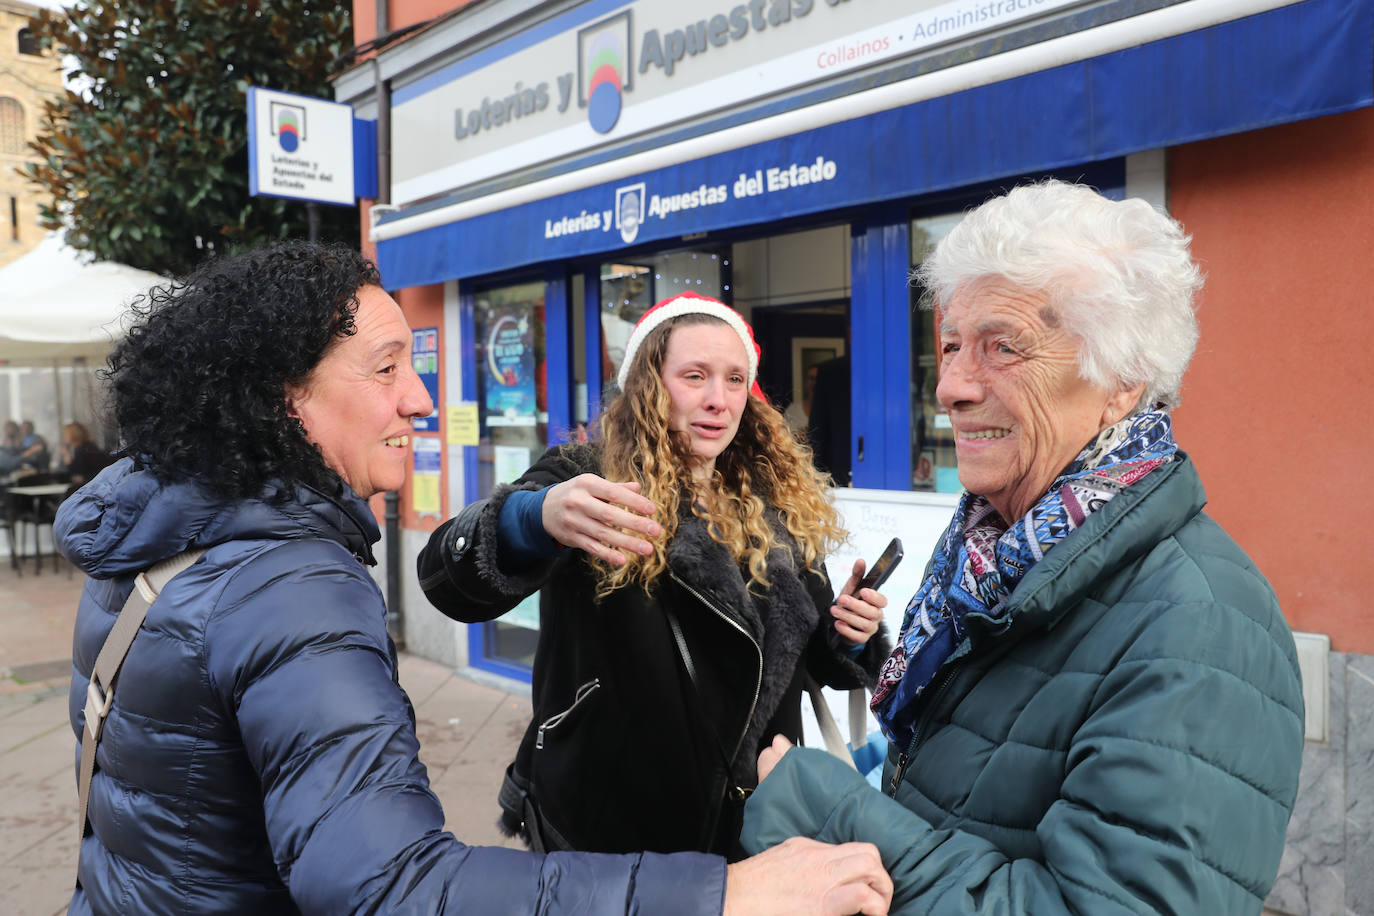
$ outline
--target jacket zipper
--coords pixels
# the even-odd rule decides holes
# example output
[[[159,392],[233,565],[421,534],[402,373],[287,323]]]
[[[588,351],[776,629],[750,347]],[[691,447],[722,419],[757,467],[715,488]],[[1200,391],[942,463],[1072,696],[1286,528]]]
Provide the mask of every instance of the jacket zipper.
[[[731,762],[737,756],[754,714],[761,689],[763,670],[763,659],[761,649],[756,641],[746,629],[729,615],[720,609],[694,588],[670,571],[670,578],[697,599],[711,611],[743,635],[755,649],[758,664],[755,689],[743,730],[738,737],[731,756]]]
[[[891,780],[887,788],[887,794],[894,799],[906,770],[917,749],[924,726],[933,715],[934,708],[952,680],[955,673],[955,667],[951,666],[941,677],[927,707],[925,713],[917,723],[912,739],[906,752],[900,754]]]
[[[569,715],[589,696],[599,688],[600,684],[599,677],[594,679],[580,686],[577,691],[573,702],[568,708],[551,716],[542,723],[537,730],[535,749],[543,749],[546,731],[554,729]]]

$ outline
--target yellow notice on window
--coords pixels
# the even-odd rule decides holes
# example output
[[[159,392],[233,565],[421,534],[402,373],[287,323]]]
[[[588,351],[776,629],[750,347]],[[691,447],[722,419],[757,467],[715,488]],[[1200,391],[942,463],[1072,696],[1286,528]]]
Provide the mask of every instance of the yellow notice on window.
[[[411,477],[411,510],[421,516],[439,516],[441,512],[441,496],[442,444],[439,437],[431,435],[412,436],[413,466]]]
[[[476,403],[463,403],[456,405],[452,405],[447,408],[446,425],[446,440],[449,445],[474,446],[479,445],[479,428],[478,409]]]
[[[430,514],[438,515],[441,509],[440,492],[440,475],[428,473],[417,473],[412,475],[412,489],[411,498],[412,510],[416,513],[422,515]]]

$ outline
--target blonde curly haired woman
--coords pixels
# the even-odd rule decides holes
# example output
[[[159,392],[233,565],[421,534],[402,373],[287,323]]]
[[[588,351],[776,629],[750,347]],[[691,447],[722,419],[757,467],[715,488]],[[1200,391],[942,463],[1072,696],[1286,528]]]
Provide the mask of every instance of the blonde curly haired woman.
[[[774,735],[801,737],[800,697],[806,673],[839,689],[871,684],[890,647],[880,624],[886,599],[869,589],[853,594],[864,569],[860,560],[837,600],[824,571],[823,558],[846,537],[823,479],[783,418],[756,387],[759,352],[741,315],[714,299],[685,294],[661,302],[643,316],[630,336],[618,379],[622,393],[607,407],[594,442],[554,447],[514,483],[467,507],[434,533],[419,560],[420,580],[431,602],[449,616],[468,622],[491,620],[540,588],[541,626],[533,673],[533,716],[501,792],[502,826],[537,849],[703,851],[738,859],[743,802],[756,783],[755,760]]]

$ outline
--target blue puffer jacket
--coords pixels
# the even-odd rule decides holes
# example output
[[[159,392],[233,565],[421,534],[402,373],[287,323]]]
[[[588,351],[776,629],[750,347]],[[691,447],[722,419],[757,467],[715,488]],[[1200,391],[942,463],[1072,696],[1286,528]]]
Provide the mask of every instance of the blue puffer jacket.
[[[443,830],[444,816],[420,763],[412,707],[397,682],[394,649],[386,634],[383,598],[365,569],[379,532],[370,510],[349,490],[336,500],[306,489],[225,504],[193,485],[162,485],[124,458],[62,504],[55,533],[62,552],[92,577],[85,586],[76,623],[69,718],[79,737],[89,672],[138,571],[191,547],[209,548],[201,560],[171,581],[151,610],[126,659],[99,749],[88,809],[92,832],[83,842],[73,913],[512,913],[721,913],[725,882],[724,860],[698,854],[650,855],[537,854],[465,846]]]

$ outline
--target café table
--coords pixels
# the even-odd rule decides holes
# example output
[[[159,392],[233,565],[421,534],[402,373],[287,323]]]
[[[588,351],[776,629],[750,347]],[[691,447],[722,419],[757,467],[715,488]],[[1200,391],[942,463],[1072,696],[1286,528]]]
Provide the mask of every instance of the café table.
[[[43,552],[38,542],[38,528],[45,524],[51,525],[51,515],[44,511],[50,506],[54,507],[71,487],[70,483],[57,482],[27,485],[18,484],[5,487],[11,545],[11,563],[16,570],[20,569],[24,557],[22,553],[22,538],[17,529],[21,520],[35,525],[35,572],[40,574]],[[24,500],[28,500],[27,513],[23,511]]]

